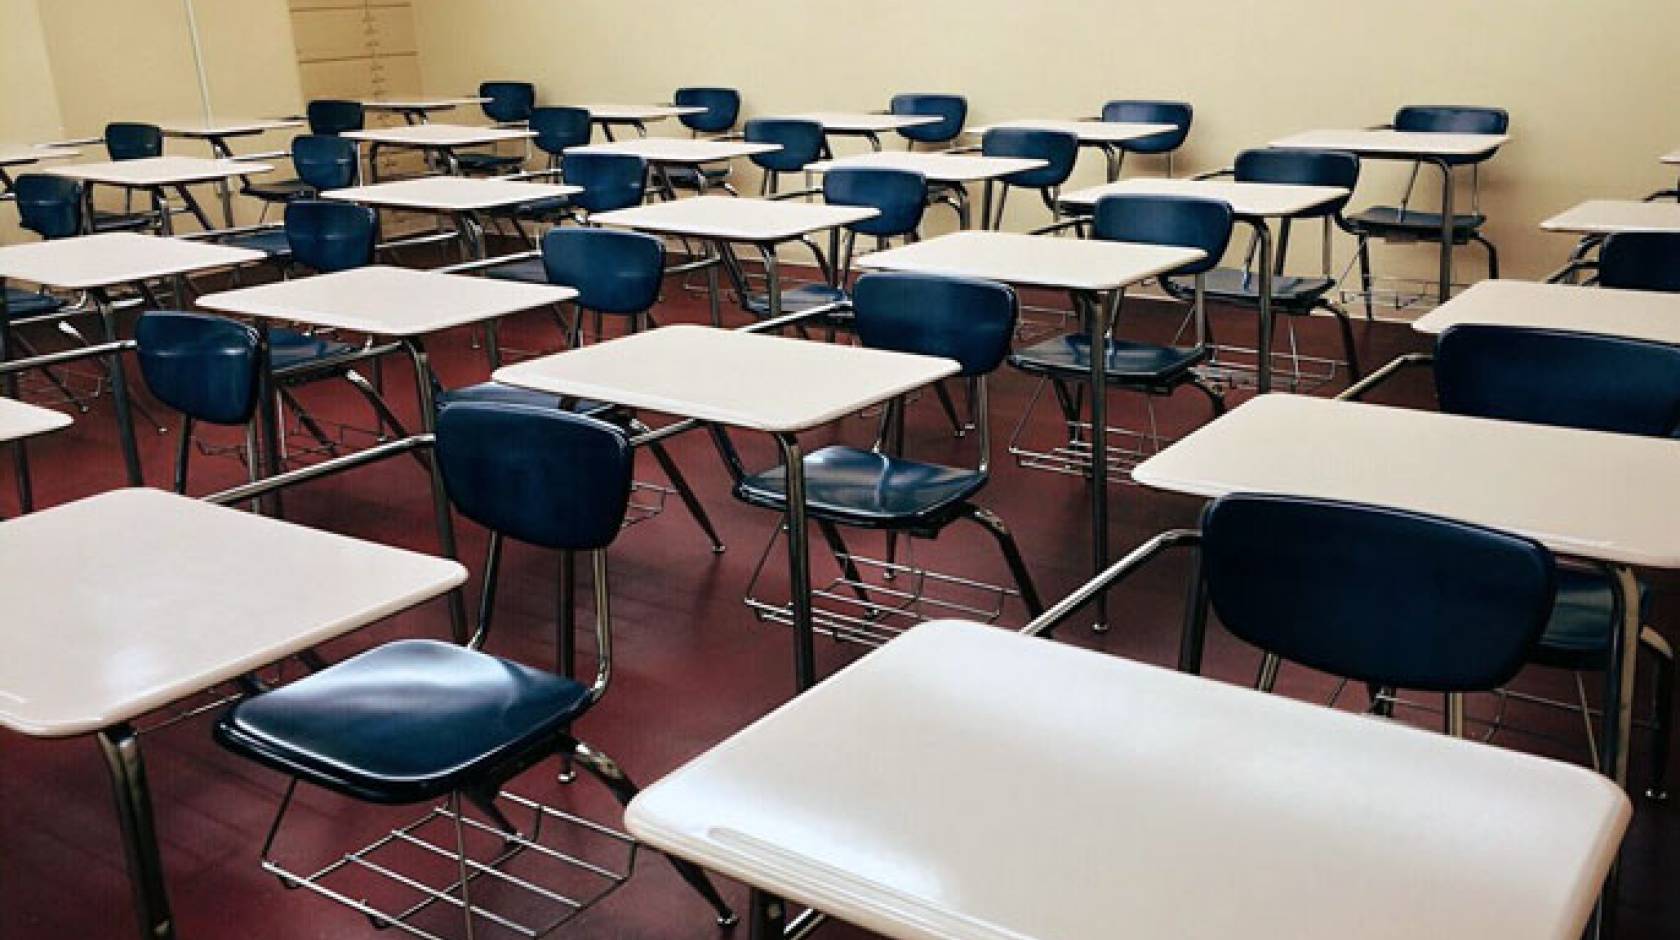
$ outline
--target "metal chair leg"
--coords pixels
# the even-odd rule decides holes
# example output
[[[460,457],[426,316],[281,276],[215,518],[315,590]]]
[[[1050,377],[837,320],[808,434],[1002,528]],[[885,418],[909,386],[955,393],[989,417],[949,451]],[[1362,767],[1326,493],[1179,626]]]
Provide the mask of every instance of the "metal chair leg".
[[[867,592],[862,583],[862,578],[853,558],[837,527],[833,522],[819,519],[815,521],[836,562],[841,568],[844,576],[850,584],[855,595],[865,604],[872,603]]]
[[[1641,644],[1652,652],[1654,660],[1653,709],[1654,713],[1651,758],[1651,782],[1646,791],[1647,798],[1660,802],[1669,799],[1666,784],[1671,747],[1676,670],[1676,661],[1673,649],[1662,635],[1647,627],[1642,631]]]
[[[1368,238],[1360,235],[1357,240],[1356,251],[1357,261],[1360,273],[1362,295],[1364,299],[1366,320],[1374,320],[1374,304],[1371,267]]]
[[[1351,320],[1347,313],[1338,305],[1322,300],[1319,305],[1330,312],[1336,319],[1341,335],[1344,351],[1345,362],[1350,376],[1350,384],[1358,382],[1363,377],[1351,324]]]
[[[993,535],[1016,582],[1023,601],[1031,617],[1036,617],[1042,614],[1045,608],[1033,582],[1013,535],[1001,519],[994,512],[970,503],[965,509],[965,515]]]
[[[1269,693],[1274,691],[1281,663],[1281,658],[1275,654],[1268,653],[1263,656],[1255,684],[1255,688],[1260,691]]]
[[[1200,377],[1194,377],[1189,380],[1189,384],[1201,392],[1209,399],[1215,417],[1221,416],[1227,412],[1227,404],[1223,395]]]
[[[472,649],[482,649],[488,637],[493,611],[503,545],[502,533],[492,530],[489,535],[484,577],[478,614],[478,623],[466,646]]]
[[[711,549],[714,554],[722,554],[726,548],[709,517],[708,513],[692,489],[678,466],[660,441],[654,441],[647,446],[651,452],[689,512],[711,543]]]
[[[942,410],[946,415],[952,426],[955,438],[963,438],[966,434],[966,425],[959,416],[953,400],[943,382],[935,382],[933,388]]]
[[[174,493],[181,495],[186,495],[188,466],[190,457],[194,419],[189,416],[183,416],[174,469]]]
[[[1489,279],[1499,279],[1499,263],[1497,250],[1493,243],[1478,233],[1471,236],[1472,240],[1483,246],[1488,256],[1488,263]]]

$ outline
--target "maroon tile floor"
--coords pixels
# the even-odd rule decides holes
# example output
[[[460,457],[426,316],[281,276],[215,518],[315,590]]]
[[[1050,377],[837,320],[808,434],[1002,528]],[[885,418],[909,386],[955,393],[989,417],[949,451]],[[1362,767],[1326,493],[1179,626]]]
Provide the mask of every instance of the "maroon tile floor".
[[[671,445],[729,543],[726,555],[714,556],[680,507],[626,532],[614,548],[612,579],[618,666],[611,693],[579,729],[643,782],[655,779],[786,699],[791,691],[791,645],[783,629],[756,623],[740,601],[744,587],[774,523],[769,515],[731,501],[723,468],[704,436],[689,435]],[[149,735],[144,743],[170,889],[182,937],[263,940],[372,936],[365,918],[303,892],[285,890],[257,868],[257,851],[284,782],[279,776],[224,754],[210,739],[208,718],[201,717]],[[130,937],[130,900],[104,768],[88,740],[41,741],[0,732],[0,935],[8,939]],[[1005,368],[993,383],[996,477],[982,500],[1014,527],[1044,596],[1060,598],[1088,575],[1085,483],[1073,478],[1020,470],[1002,448],[1033,386]],[[289,497],[286,510],[293,521],[426,551],[435,547],[424,476],[413,463],[392,463],[308,487]],[[1621,923],[1625,938],[1680,937],[1680,908],[1669,886],[1680,869],[1680,833],[1672,808],[1640,800],[1627,845]],[[1182,559],[1168,557],[1113,592],[1113,631],[1096,636],[1080,622],[1062,631],[1062,640],[1157,664],[1172,663],[1185,573]],[[631,884],[567,928],[573,937],[718,937],[705,909],[655,857],[647,856]],[[33,446],[38,500],[50,506],[119,484],[120,466],[106,400],[68,430]],[[541,552],[515,547],[509,555],[491,651],[537,664],[552,663],[555,562]],[[285,845],[310,859],[350,847],[353,835],[405,818],[316,792],[303,794]],[[1166,528],[1194,524],[1198,502],[1116,485],[1111,537],[1119,552]],[[939,568],[1001,581],[1005,572],[988,537],[959,524],[936,543],[918,543],[916,557]],[[1510,719],[1552,737],[1503,734],[1500,743],[1578,761],[1586,752],[1578,721],[1515,705]],[[433,603],[329,646],[333,657],[395,637],[447,635],[443,605]],[[913,452],[944,460],[972,460],[973,442],[953,440],[931,400],[912,410]],[[598,786],[586,781],[564,789],[540,770],[522,779],[521,790],[617,822],[617,814]],[[443,377],[452,386],[484,379],[486,364],[463,329],[433,342]],[[1374,365],[1422,344],[1403,326],[1359,323],[1357,330],[1365,361]],[[1249,682],[1258,656],[1214,628],[1208,673],[1224,681]],[[366,424],[360,404],[333,382],[300,393],[319,415]],[[535,313],[507,326],[505,344],[530,351],[558,348],[552,319]],[[192,491],[206,493],[241,480],[243,469],[229,457],[198,457]],[[1164,430],[1185,429],[1206,418],[1206,403],[1190,392],[1159,408]],[[142,441],[149,480],[166,482],[175,437],[147,432]],[[705,306],[672,285],[659,312],[664,322],[701,319]],[[1284,693],[1323,700],[1332,682],[1295,668],[1285,670]],[[1299,323],[1304,349],[1332,353],[1336,335],[1327,319]],[[393,360],[384,379],[403,414],[413,415],[410,372]],[[1157,334],[1176,325],[1178,316],[1137,305],[1128,328]],[[1425,376],[1397,382],[1383,399],[1430,405]],[[809,438],[868,441],[871,425],[855,418]],[[859,654],[855,649],[819,641],[820,669],[830,673]],[[461,541],[470,568],[480,571],[483,533],[465,524]],[[763,465],[775,458],[766,442],[736,435],[750,462]],[[1251,332],[1252,316],[1229,312],[1218,317],[1222,336]],[[1536,673],[1521,685],[1568,696],[1564,677]],[[1658,624],[1676,610],[1671,583],[1658,581]],[[0,474],[0,513],[15,511],[8,460]],[[1140,421],[1136,400],[1115,396],[1123,418]],[[1647,747],[1640,739],[1634,754],[1635,775],[1645,779]],[[276,571],[273,592],[308,591]],[[1147,715],[1109,715],[1118,732]],[[1209,869],[1209,903],[1217,903],[1220,872]],[[779,554],[769,567],[771,581],[783,583]],[[98,590],[102,572],[88,570],[87,590]],[[848,927],[833,926],[829,936],[862,936]],[[745,891],[729,883],[729,898],[742,903]],[[818,577],[833,568],[818,550]],[[1023,611],[1011,608],[1004,621],[1019,624]],[[172,429],[177,421],[153,404]]]

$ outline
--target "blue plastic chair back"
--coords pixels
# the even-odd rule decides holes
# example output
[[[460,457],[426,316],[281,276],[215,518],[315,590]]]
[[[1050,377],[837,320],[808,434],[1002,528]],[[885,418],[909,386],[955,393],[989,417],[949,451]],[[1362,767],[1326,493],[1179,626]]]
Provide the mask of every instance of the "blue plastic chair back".
[[[1355,154],[1339,151],[1300,149],[1249,149],[1238,154],[1234,163],[1234,177],[1235,181],[1315,186],[1341,187],[1349,191],[1343,198],[1301,212],[1295,218],[1316,218],[1334,214],[1346,206],[1357,183],[1360,171],[1360,161]]]
[[[306,107],[306,116],[311,135],[336,135],[349,131],[362,131],[365,127],[365,109],[361,102],[341,99],[319,99],[310,101]]]
[[[1174,276],[1187,276],[1202,273],[1217,266],[1230,240],[1234,218],[1231,207],[1223,201],[1195,197],[1149,194],[1113,194],[1100,198],[1093,209],[1092,237],[1107,240],[1202,249],[1207,255],[1202,261],[1190,263],[1169,273]]]
[[[927,143],[942,143],[954,140],[961,132],[966,122],[968,105],[965,97],[960,95],[933,93],[908,93],[896,95],[891,99],[889,111],[896,115],[938,116],[941,120],[935,123],[898,129],[898,134],[912,141]]]
[[[744,128],[744,139],[749,142],[781,145],[782,150],[750,155],[751,161],[763,169],[775,172],[793,172],[802,170],[821,156],[825,140],[821,123],[807,120],[787,118],[759,118],[747,121]]]
[[[1102,120],[1109,122],[1126,123],[1171,124],[1178,129],[1124,142],[1120,145],[1122,149],[1135,153],[1160,154],[1177,150],[1186,141],[1193,119],[1193,107],[1187,102],[1147,100],[1115,100],[1105,104],[1101,113]]]
[[[481,103],[484,114],[491,120],[498,123],[512,123],[526,121],[530,118],[535,102],[535,87],[532,83],[515,81],[487,81],[479,85],[479,97],[490,99]]]
[[[163,151],[163,137],[160,128],[151,124],[127,122],[114,122],[106,125],[104,133],[105,144],[111,160],[119,161],[148,158],[161,156]]]
[[[664,273],[664,245],[658,237],[638,232],[598,228],[557,228],[546,233],[541,243],[544,267],[550,283],[572,287],[579,292],[578,305],[590,310],[623,315],[639,314],[649,309],[657,302]]]
[[[313,134],[296,136],[291,143],[292,162],[298,177],[318,193],[353,186],[357,178],[359,162],[359,153],[355,142],[338,136]]]
[[[1556,566],[1549,551],[1532,540],[1451,520],[1387,508],[1280,496],[1232,495],[1213,502],[1202,517],[1202,564],[1210,601],[1221,622],[1238,638],[1293,662],[1355,680],[1401,688],[1442,692],[1486,690],[1503,685],[1521,669],[1551,614]]]
[[[981,152],[987,156],[1038,159],[1046,160],[1048,165],[1038,169],[1022,171],[1003,177],[1003,182],[1016,186],[1039,189],[1061,186],[1072,173],[1078,155],[1079,145],[1077,137],[1070,133],[1052,130],[1024,128],[992,128],[982,136]]]
[[[491,402],[459,402],[442,407],[437,419],[435,451],[447,496],[464,516],[492,530],[525,543],[556,550],[589,551],[606,547],[615,539],[624,519],[632,481],[633,452],[625,436],[609,423],[555,408]]]
[[[1018,297],[1008,285],[977,279],[904,272],[885,272],[864,274],[854,284],[853,301],[856,334],[865,347],[957,360],[964,376],[982,376],[997,369],[1009,352],[1019,313]]]
[[[586,109],[575,107],[541,107],[532,110],[529,120],[529,127],[537,136],[532,140],[536,147],[548,154],[557,155],[572,147],[589,144],[592,134],[592,117]]]
[[[1680,233],[1664,232],[1646,233],[1620,233],[1610,235],[1601,246],[1598,257],[1598,283],[1604,288],[1680,292]]]
[[[373,261],[377,239],[377,215],[373,209],[351,203],[320,200],[297,200],[286,205],[284,219],[284,227],[293,260],[322,274],[365,266]]]
[[[1434,370],[1441,411],[1488,418],[1646,436],[1671,436],[1680,426],[1680,346],[1603,335],[1478,324],[1462,324],[1448,328],[1436,340]]]
[[[705,108],[702,112],[679,116],[679,121],[685,126],[699,133],[721,133],[734,127],[740,113],[741,97],[736,89],[716,87],[689,87],[677,89],[673,97],[673,104],[680,106]]]
[[[927,204],[927,185],[925,177],[919,172],[886,168],[844,167],[829,171],[824,175],[823,186],[825,202],[835,205],[872,207],[881,214],[848,226],[854,231],[862,234],[886,238],[907,235],[919,227]]]
[[[67,178],[38,173],[30,173],[17,176],[13,190],[21,226],[48,240],[81,235],[83,226],[82,205],[83,188],[81,183]]]
[[[1509,115],[1504,109],[1476,106],[1415,105],[1401,107],[1396,113],[1393,122],[1395,130],[1413,132],[1485,134],[1505,134],[1509,127]]]
[[[564,183],[582,187],[584,192],[568,197],[571,203],[591,213],[604,212],[640,205],[644,197],[648,171],[646,159],[632,154],[583,152],[567,155],[563,165]]]
[[[261,371],[259,333],[249,325],[223,317],[191,312],[158,310],[141,313],[135,327],[137,357],[145,384],[157,399],[195,420],[222,425],[244,425],[253,418],[259,402]]]

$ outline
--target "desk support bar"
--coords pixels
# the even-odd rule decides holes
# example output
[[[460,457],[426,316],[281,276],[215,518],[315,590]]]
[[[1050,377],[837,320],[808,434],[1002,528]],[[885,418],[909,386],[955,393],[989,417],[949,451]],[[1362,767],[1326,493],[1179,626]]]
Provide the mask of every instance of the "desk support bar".
[[[1156,535],[1052,606],[1020,630],[1021,634],[1029,636],[1048,635],[1077,610],[1168,549],[1199,546],[1201,536],[1198,530],[1174,529]]]
[[[1337,395],[1335,400],[1357,401],[1395,375],[1407,368],[1433,365],[1433,354],[1413,352],[1402,355],[1391,361]]]
[[[430,434],[420,434],[384,443],[359,451],[269,477],[203,497],[203,501],[224,506],[262,497],[286,488],[385,460],[391,457],[419,451],[434,446],[434,437]]]

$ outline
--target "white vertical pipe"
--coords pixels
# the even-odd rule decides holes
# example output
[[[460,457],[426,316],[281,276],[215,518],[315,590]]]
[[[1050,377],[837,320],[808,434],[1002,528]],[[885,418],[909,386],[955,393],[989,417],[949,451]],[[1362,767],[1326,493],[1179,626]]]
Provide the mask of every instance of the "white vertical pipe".
[[[182,0],[190,37],[206,125],[213,123],[213,112],[209,87],[195,12],[193,0]]]

